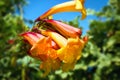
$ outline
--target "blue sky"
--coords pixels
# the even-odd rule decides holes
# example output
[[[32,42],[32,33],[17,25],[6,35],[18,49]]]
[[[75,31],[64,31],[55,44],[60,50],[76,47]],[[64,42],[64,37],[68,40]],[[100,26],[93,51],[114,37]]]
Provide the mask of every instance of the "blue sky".
[[[62,3],[70,0],[28,0],[28,5],[24,7],[24,17],[27,19],[32,20],[34,21],[37,17],[41,15],[48,10],[53,6],[57,4]],[[107,5],[108,1],[109,0],[85,0],[85,8],[88,9],[92,9],[96,11],[97,11],[101,10],[103,6]],[[66,12],[68,13],[60,13],[53,15],[53,18],[57,20],[63,20],[68,21],[72,20],[76,17],[82,14],[78,12],[68,12],[70,13]],[[84,27],[83,28],[83,33],[85,33],[88,29],[89,31],[89,20],[95,19],[95,17],[90,15],[89,15],[85,18],[87,19],[81,20],[80,21],[80,26]],[[33,25],[27,25],[31,27]]]

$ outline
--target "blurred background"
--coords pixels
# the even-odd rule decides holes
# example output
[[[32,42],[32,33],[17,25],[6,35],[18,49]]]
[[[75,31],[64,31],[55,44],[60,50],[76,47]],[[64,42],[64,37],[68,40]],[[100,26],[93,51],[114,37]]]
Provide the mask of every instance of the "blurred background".
[[[43,71],[39,69],[39,67],[40,61],[39,61],[28,56],[26,50],[27,46],[26,45],[22,40],[20,36],[20,34],[26,31],[31,28],[34,24],[34,20],[39,16],[49,9],[51,7],[55,5],[69,0],[15,0],[0,0],[0,80],[120,80],[120,0],[86,0],[85,5],[85,6],[87,10],[87,18],[84,20],[80,20],[81,14],[78,12],[62,13],[56,14],[52,17],[57,20],[61,20],[64,21],[73,26],[81,28],[83,31],[83,35],[88,35],[90,39],[89,40],[82,53],[82,57],[81,58],[77,63],[73,71],[66,72],[62,72],[61,70],[54,71],[49,74],[48,76],[44,77],[42,77]]]

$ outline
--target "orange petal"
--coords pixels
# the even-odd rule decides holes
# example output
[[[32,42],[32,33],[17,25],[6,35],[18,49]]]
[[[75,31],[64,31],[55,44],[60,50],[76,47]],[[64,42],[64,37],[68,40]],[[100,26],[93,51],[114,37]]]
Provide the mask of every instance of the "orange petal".
[[[40,39],[39,40],[36,44],[34,44],[30,51],[32,57],[33,57],[37,58],[43,61],[47,60],[48,57],[55,58],[53,59],[57,58],[56,50],[52,48],[52,40],[53,39],[44,37]]]
[[[78,38],[69,38],[68,41],[67,45],[63,47],[57,51],[58,56],[62,62],[63,61],[65,63],[69,63],[70,64],[76,62],[81,56],[81,52],[84,46],[84,41]]]
[[[44,60],[40,66],[40,69],[44,70],[46,72],[42,75],[44,76],[48,75],[48,73],[52,70],[56,70],[60,68],[60,65],[61,63],[59,59],[54,59],[54,60],[50,58],[48,59],[45,61]]]

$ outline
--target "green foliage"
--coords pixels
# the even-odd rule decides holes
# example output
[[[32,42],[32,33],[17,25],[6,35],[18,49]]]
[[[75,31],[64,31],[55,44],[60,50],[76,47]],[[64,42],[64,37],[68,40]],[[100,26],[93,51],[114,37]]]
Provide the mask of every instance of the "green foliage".
[[[105,6],[101,12],[97,12],[96,15],[98,16],[98,20],[93,20],[90,25],[90,31],[88,33],[92,38],[91,37],[90,42],[98,47],[100,51],[98,52],[100,53],[98,58],[94,61],[99,63],[96,65],[95,66],[97,67],[96,72],[94,75],[96,76],[94,77],[98,76],[97,79],[98,80],[98,78],[104,80],[108,80],[106,79],[113,80],[119,80],[120,78],[119,73],[120,75],[120,48],[119,50],[120,42],[120,17],[119,19],[120,13],[120,8],[118,4],[120,3],[120,1],[118,0],[110,0],[109,3],[109,5]]]
[[[14,6],[19,4],[14,1],[16,0],[3,0],[1,1],[0,2],[0,30],[0,58],[0,80],[17,80],[21,79],[21,76],[22,64],[19,64],[17,61],[26,55],[26,53],[23,46],[25,45],[20,41],[19,35],[28,28],[26,27],[25,26],[23,19],[19,16],[13,15],[15,11],[15,7]],[[21,3],[20,0],[19,3]]]
[[[28,29],[25,25],[22,15],[17,16],[13,14],[17,8],[20,12],[22,14],[22,6],[27,3],[23,0],[4,0],[0,1],[0,52],[0,80],[119,80],[120,78],[120,47],[119,49],[120,43],[120,0],[109,0],[109,5],[105,6],[102,11],[98,12],[93,12],[96,14],[93,14],[99,18],[97,20],[93,20],[90,24],[90,29],[88,32],[88,34],[90,38],[86,46],[83,51],[81,59],[78,62],[75,66],[75,70],[67,72],[63,72],[60,70],[53,72],[47,76],[46,77],[42,77],[43,72],[39,68],[40,61],[34,59],[27,55],[26,49],[30,48],[23,42],[20,36],[21,33],[28,30]],[[80,27],[79,24],[79,17],[78,17],[73,20],[74,21],[66,22],[76,27]]]

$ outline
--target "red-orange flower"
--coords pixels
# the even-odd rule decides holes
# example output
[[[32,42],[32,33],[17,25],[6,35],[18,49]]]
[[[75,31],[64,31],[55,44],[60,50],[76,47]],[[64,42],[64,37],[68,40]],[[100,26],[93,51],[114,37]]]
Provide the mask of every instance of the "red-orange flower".
[[[46,37],[40,34],[32,32],[28,32],[21,35],[25,38],[23,39],[26,39],[32,46],[32,48],[30,50],[30,56],[38,59],[42,61],[42,63],[40,67],[41,69],[45,70],[45,74],[43,75],[46,75],[52,70],[58,69],[60,66],[60,61],[57,57],[57,54],[56,49],[58,49],[57,45],[50,37]]]
[[[34,21],[41,21],[46,23],[42,25],[42,27],[47,26],[46,28],[49,29],[49,28],[53,28],[54,31],[43,29],[45,28],[38,28],[38,29],[40,33],[32,32],[28,32],[21,35],[31,44],[32,48],[30,50],[30,56],[38,59],[42,61],[40,68],[44,70],[45,72],[44,76],[45,75],[47,75],[51,70],[55,70],[61,67],[63,71],[67,71],[73,69],[76,62],[80,59],[81,55],[81,53],[85,45],[88,40],[88,37],[84,37],[82,40],[81,37],[82,31],[78,28],[71,26],[62,22],[51,19],[46,19],[50,16],[57,13],[62,12],[80,11],[82,14],[82,18],[80,19],[84,19],[86,16],[86,11],[84,7],[84,0],[72,0],[74,1],[70,1],[63,3],[59,4],[55,6],[54,6],[38,18]],[[52,26],[52,27],[48,25],[46,24],[51,24]],[[57,32],[54,32],[55,31]]]

